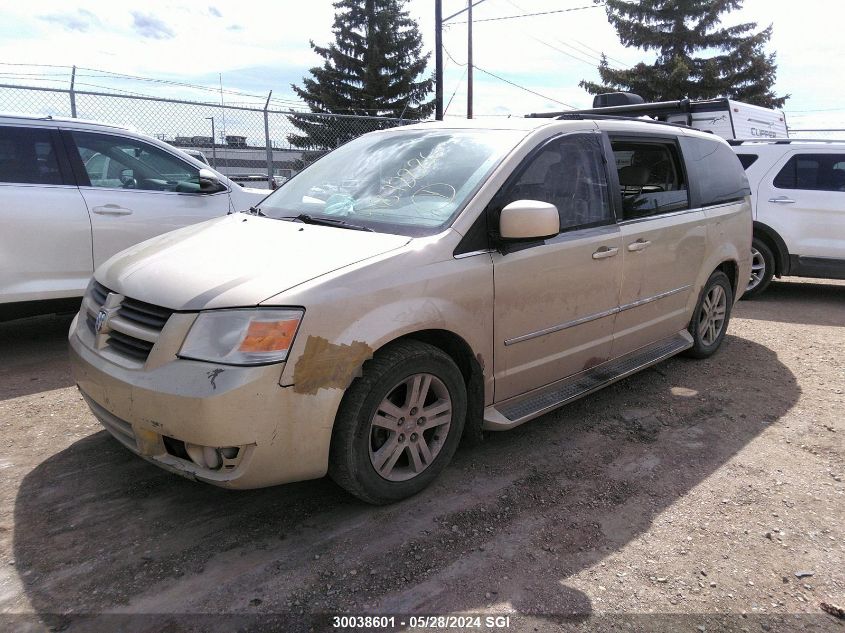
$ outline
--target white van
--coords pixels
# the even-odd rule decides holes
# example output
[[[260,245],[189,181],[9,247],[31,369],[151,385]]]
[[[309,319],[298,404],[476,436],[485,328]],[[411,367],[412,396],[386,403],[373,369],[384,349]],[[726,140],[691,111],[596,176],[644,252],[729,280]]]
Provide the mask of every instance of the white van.
[[[190,224],[248,209],[264,198],[270,191],[244,188],[194,158],[164,142],[115,126],[71,119],[0,114],[0,319],[76,308],[95,268],[114,254],[147,239]]]

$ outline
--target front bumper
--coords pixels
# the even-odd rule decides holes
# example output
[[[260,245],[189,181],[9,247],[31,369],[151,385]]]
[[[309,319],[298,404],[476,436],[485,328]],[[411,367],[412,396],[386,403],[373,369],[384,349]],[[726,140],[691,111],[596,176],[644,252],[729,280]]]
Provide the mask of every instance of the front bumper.
[[[123,366],[110,360],[95,349],[94,338],[79,315],[71,325],[69,336],[71,365],[75,381],[94,414],[109,431],[130,450],[161,467],[184,476],[230,488],[253,488],[321,477],[327,473],[329,447],[333,423],[343,392],[339,389],[320,389],[316,395],[296,394],[292,387],[279,386],[282,368],[279,364],[257,367],[238,367],[178,359],[175,350],[157,349],[155,362],[140,368]],[[212,469],[201,459],[192,459],[180,446],[204,447],[213,452],[218,448],[238,449],[235,456]]]

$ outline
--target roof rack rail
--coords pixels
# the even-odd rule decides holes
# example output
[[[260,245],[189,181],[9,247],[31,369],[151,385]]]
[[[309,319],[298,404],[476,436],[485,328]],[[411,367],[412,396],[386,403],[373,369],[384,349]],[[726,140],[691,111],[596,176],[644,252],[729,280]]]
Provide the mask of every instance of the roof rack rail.
[[[599,120],[622,121],[632,121],[650,124],[691,129],[688,125],[681,123],[671,123],[652,119],[626,116],[602,114],[572,112],[570,113],[564,113],[554,116],[555,120]],[[526,118],[531,118],[529,114]]]
[[[726,97],[717,98],[697,101],[686,99],[672,101],[652,102],[573,110],[572,112],[558,112],[534,113],[525,115],[529,118],[555,118],[559,115],[573,113],[581,114],[642,115],[657,116],[673,114],[687,114],[691,112],[721,110],[727,107],[728,101]]]
[[[728,143],[733,146],[740,146],[746,144],[775,144],[779,145],[783,144],[800,143],[828,143],[845,144],[845,139],[825,139],[803,138],[793,138],[765,138],[743,139],[728,139]]]

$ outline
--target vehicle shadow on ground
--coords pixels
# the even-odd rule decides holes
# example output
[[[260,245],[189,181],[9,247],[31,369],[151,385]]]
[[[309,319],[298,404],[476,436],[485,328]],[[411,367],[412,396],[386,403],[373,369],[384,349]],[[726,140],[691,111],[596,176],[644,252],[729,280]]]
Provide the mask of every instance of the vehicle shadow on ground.
[[[0,356],[4,360],[0,367],[0,401],[74,385],[70,374],[66,341],[69,328],[73,315],[50,315],[3,322],[0,322]],[[37,376],[33,376],[32,368],[38,368]]]
[[[751,300],[743,300],[737,307],[736,315],[742,318],[777,322],[827,326],[845,326],[845,284],[810,282],[800,282],[793,280],[773,281],[761,295]]]
[[[23,479],[15,504],[14,564],[33,608],[48,625],[91,630],[66,613],[222,613],[239,615],[195,620],[170,614],[157,623],[148,616],[107,621],[106,629],[136,630],[228,630],[263,614],[402,613],[486,612],[496,603],[543,623],[550,613],[585,618],[595,609],[588,595],[566,584],[569,577],[599,563],[648,530],[653,520],[732,458],[795,404],[801,392],[795,378],[770,349],[730,335],[719,354],[705,361],[673,359],[509,433],[492,435],[480,446],[462,449],[441,477],[420,495],[390,507],[374,508],[354,500],[326,479],[255,491],[230,492],[170,475],[129,453],[103,431],[82,439],[40,464]],[[713,502],[713,521],[718,524],[724,491]],[[765,374],[747,371],[748,363],[769,368]],[[281,628],[298,630],[290,621]]]

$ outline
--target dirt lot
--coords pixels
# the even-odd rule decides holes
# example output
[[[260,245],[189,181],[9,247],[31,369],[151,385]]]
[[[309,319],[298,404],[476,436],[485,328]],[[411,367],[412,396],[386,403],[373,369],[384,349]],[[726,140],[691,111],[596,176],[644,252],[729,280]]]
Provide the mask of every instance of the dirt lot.
[[[820,611],[821,601],[845,606],[845,283],[798,280],[776,283],[757,301],[739,303],[722,351],[707,362],[676,358],[509,433],[490,436],[480,447],[463,449],[437,483],[417,497],[391,507],[374,508],[355,501],[326,479],[251,492],[229,492],[169,475],[127,452],[93,420],[70,379],[64,341],[69,319],[52,317],[0,325],[0,614],[0,629],[149,630],[323,629],[328,620],[311,614],[354,613],[511,614],[510,630],[725,630],[845,630],[844,622]],[[72,613],[161,614],[138,618],[116,615],[97,620],[74,619]]]

